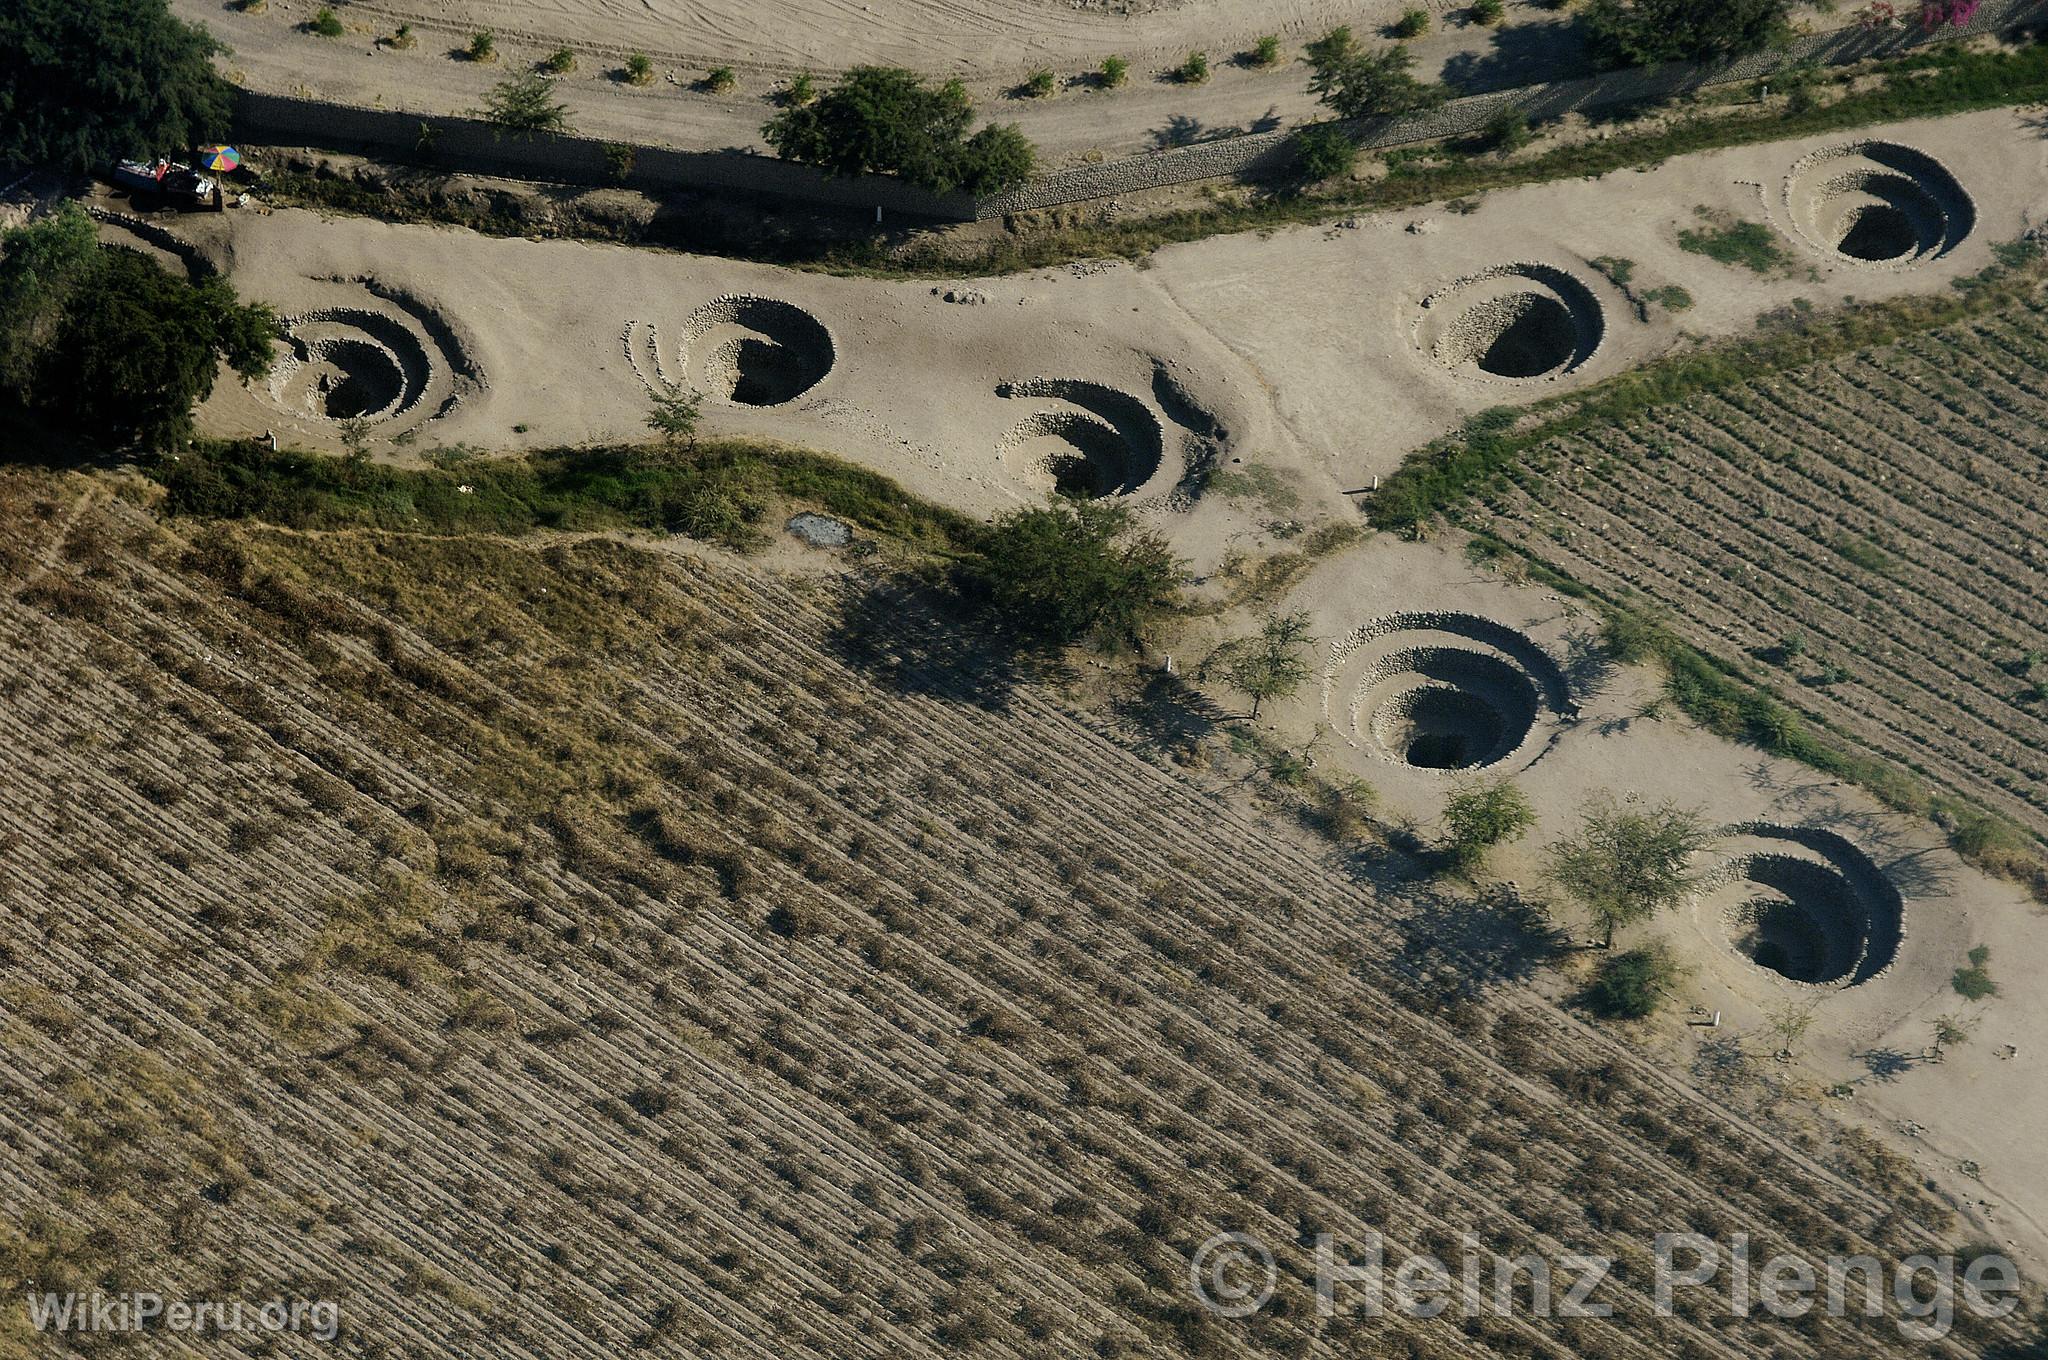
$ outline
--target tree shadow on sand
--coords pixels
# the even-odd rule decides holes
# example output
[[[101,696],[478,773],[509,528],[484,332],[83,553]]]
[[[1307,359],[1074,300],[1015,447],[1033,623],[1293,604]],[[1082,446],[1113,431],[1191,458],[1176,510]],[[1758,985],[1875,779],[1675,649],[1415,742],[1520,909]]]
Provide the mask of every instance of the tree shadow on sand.
[[[1473,999],[1503,987],[1528,982],[1545,966],[1569,951],[1569,936],[1552,923],[1542,909],[1503,884],[1473,898],[1434,886],[1409,889],[1417,909],[1400,922],[1402,968],[1419,977],[1433,977],[1431,991],[1445,991],[1444,1000]]]
[[[1000,712],[1008,709],[1015,691],[1023,684],[1060,679],[1067,671],[1059,656],[954,595],[906,577],[886,577],[854,583],[827,637],[827,644],[842,660],[880,685],[899,694],[915,694]]]

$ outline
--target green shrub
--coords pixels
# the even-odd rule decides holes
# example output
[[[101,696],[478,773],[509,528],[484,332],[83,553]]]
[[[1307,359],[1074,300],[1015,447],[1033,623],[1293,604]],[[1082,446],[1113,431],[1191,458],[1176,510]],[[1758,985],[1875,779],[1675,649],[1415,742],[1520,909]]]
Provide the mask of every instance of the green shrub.
[[[1708,257],[1724,264],[1746,268],[1761,274],[1774,273],[1784,266],[1788,257],[1771,229],[1764,223],[1735,219],[1701,206],[1696,212],[1704,225],[1697,228],[1681,229],[1678,241],[1681,249]]]
[[[1469,9],[1471,19],[1477,24],[1489,26],[1499,23],[1504,16],[1504,0],[1474,0]]]
[[[1318,183],[1350,173],[1358,158],[1359,148],[1355,141],[1338,126],[1328,123],[1317,123],[1303,127],[1294,134],[1293,140],[1296,152],[1298,173],[1306,181]]]
[[[1119,56],[1110,56],[1103,59],[1097,74],[1098,84],[1104,88],[1116,88],[1125,84],[1128,78],[1129,66],[1127,61]]]
[[[1419,7],[1411,7],[1403,12],[1392,26],[1392,34],[1397,38],[1405,40],[1421,36],[1430,28],[1430,17],[1427,11]]]
[[[794,76],[782,92],[778,102],[785,107],[800,107],[810,104],[816,97],[815,80],[811,72],[805,71]]]
[[[733,68],[727,64],[708,70],[701,84],[706,91],[715,94],[723,94],[732,91],[737,86],[737,77]]]
[[[1190,52],[1178,67],[1174,69],[1173,76],[1179,83],[1191,85],[1205,83],[1210,77],[1210,64],[1206,53],[1200,51]]]
[[[576,65],[576,58],[574,52],[565,46],[556,49],[539,63],[539,69],[552,75],[562,75],[573,71]]]
[[[1969,951],[1967,967],[1957,969],[1952,978],[1953,990],[1968,1000],[1981,1001],[1997,995],[2000,989],[1988,974],[1987,966],[1992,951],[1986,946],[1979,946]]]
[[[654,71],[652,61],[645,53],[634,52],[627,57],[622,68],[626,82],[638,86],[645,86],[653,81]]]
[[[602,150],[608,177],[615,182],[623,182],[631,177],[637,160],[636,150],[631,144],[607,143]]]
[[[1029,97],[1039,98],[1048,97],[1054,93],[1056,81],[1054,72],[1046,68],[1040,68],[1030,73],[1023,84],[1024,93]]]
[[[1655,1014],[1683,975],[1678,964],[1662,946],[1650,946],[1616,955],[1603,961],[1582,999],[1599,1016],[1616,1019],[1643,1019]]]
[[[1282,61],[1281,41],[1277,35],[1264,35],[1257,40],[1247,55],[1249,64],[1261,68],[1272,68]]]
[[[1484,136],[1488,146],[1501,154],[1509,154],[1526,146],[1535,138],[1526,110],[1514,105],[1503,105],[1489,119]]]
[[[481,29],[473,32],[465,49],[465,54],[468,60],[481,63],[494,62],[497,58],[494,30]]]
[[[315,35],[332,38],[342,36],[345,31],[345,26],[331,7],[321,6],[307,23],[307,30]]]
[[[417,40],[410,23],[401,23],[385,43],[395,50],[409,50],[416,46]]]
[[[566,135],[571,132],[567,108],[554,98],[555,80],[536,71],[509,75],[492,88],[481,112],[484,119],[500,132],[519,138],[528,139],[545,135]]]
[[[989,528],[966,570],[968,580],[1009,625],[1025,636],[1061,645],[1092,638],[1105,645],[1119,644],[1142,634],[1147,626],[1176,606],[1182,565],[1162,538],[1136,525],[1126,508],[1099,502],[1061,501],[1045,507],[1021,509],[999,519]]]
[[[1506,778],[1490,782],[1473,782],[1457,788],[1446,802],[1443,817],[1446,834],[1446,852],[1453,864],[1464,869],[1480,863],[1490,849],[1525,835],[1535,824],[1535,809],[1525,793]]]

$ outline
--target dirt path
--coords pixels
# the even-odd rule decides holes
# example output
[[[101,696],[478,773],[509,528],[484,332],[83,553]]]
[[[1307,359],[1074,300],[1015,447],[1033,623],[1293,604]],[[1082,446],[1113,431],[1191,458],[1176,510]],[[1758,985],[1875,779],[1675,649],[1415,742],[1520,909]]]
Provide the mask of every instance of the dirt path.
[[[266,92],[310,94],[356,104],[446,115],[474,110],[494,83],[566,43],[584,54],[561,88],[579,132],[602,138],[690,148],[766,148],[759,127],[774,111],[774,91],[797,69],[829,72],[860,60],[894,62],[965,79],[984,117],[1017,124],[1038,146],[1049,167],[1303,122],[1319,111],[1297,61],[1267,71],[1239,64],[1235,56],[1265,32],[1281,35],[1291,51],[1338,22],[1375,34],[1401,5],[1301,0],[1264,8],[1240,0],[1126,21],[1047,8],[984,23],[994,5],[884,4],[857,40],[832,23],[799,19],[817,0],[779,0],[737,22],[615,23],[625,6],[601,6],[595,15],[568,15],[559,0],[538,15],[529,0],[476,0],[431,11],[402,5],[351,5],[348,36],[327,41],[299,31],[311,8],[276,2],[258,14],[226,9],[213,0],[172,0],[183,17],[205,23],[233,49],[226,66],[236,81]],[[1581,72],[1580,54],[1559,13],[1524,3],[1510,6],[1510,22],[1495,29],[1472,24],[1448,8],[1428,35],[1410,44],[1420,75],[1445,79],[1467,92],[1529,83]],[[1114,92],[1099,91],[1083,75],[1114,52],[1131,61],[1130,84]],[[623,84],[614,72],[633,49],[651,54],[662,77],[643,89]],[[479,65],[455,56],[471,29],[493,26],[500,61]],[[1053,67],[1063,84],[1052,99],[1015,98],[1011,92],[1032,68]],[[1194,48],[1208,52],[1213,76],[1201,85],[1180,85],[1166,72]],[[692,86],[714,64],[733,64],[740,77],[735,93],[716,97]],[[957,22],[907,44],[897,36],[927,9],[947,11]],[[403,21],[413,24],[419,44],[402,53],[375,44]]]

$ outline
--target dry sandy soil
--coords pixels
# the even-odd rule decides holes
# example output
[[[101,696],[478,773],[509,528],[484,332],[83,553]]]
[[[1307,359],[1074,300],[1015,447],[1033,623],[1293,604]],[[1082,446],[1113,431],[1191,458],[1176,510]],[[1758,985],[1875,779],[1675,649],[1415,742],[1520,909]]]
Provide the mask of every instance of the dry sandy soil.
[[[438,115],[474,111],[493,83],[568,44],[583,55],[559,88],[578,128],[588,135],[662,145],[765,150],[759,127],[775,111],[775,91],[797,70],[827,72],[865,61],[886,61],[965,80],[984,116],[1023,127],[1049,165],[1147,150],[1165,138],[1221,135],[1305,120],[1319,109],[1305,91],[1306,70],[1292,60],[1268,71],[1241,65],[1236,55],[1263,33],[1283,35],[1290,53],[1337,21],[1372,30],[1405,6],[1300,0],[1281,5],[1230,3],[1168,8],[1129,18],[1058,4],[770,5],[684,18],[638,3],[609,5],[588,14],[495,3],[406,8],[357,3],[339,11],[350,31],[334,40],[309,36],[299,28],[316,7],[301,0],[275,0],[259,14],[225,8],[213,0],[176,0],[175,10],[212,28],[233,49],[224,66],[238,83],[278,93],[314,93],[348,102]],[[1429,35],[1410,44],[1421,71],[1472,88],[1492,88],[1581,73],[1576,41],[1564,37],[1558,12],[1525,3],[1511,5],[1509,22],[1497,29],[1464,23],[1447,10]],[[618,80],[621,60],[633,49],[651,53],[661,78],[640,89]],[[1100,91],[1085,77],[1113,52],[1131,62],[1129,83],[1115,91]],[[499,62],[476,64],[458,56],[473,28],[487,25],[497,34]],[[1024,76],[1041,65],[1053,68],[1062,83],[1054,99],[1014,98]],[[1208,52],[1213,76],[1198,86],[1167,78],[1193,47]],[[709,66],[734,65],[740,79],[734,91],[715,96],[698,85]],[[401,22],[415,22],[420,41],[405,52],[378,43]]]
[[[1344,497],[1471,412],[1594,381],[1696,338],[1741,334],[1793,295],[1821,304],[1946,287],[2039,217],[2043,144],[2030,121],[2003,111],[1885,129],[1881,135],[1938,159],[1969,198],[1970,229],[1902,267],[1870,267],[1814,245],[1814,204],[1786,187],[1807,156],[1853,139],[1819,139],[1689,157],[1645,172],[1494,194],[1469,215],[1437,210],[1174,247],[1140,267],[1107,264],[934,286],[839,279],[602,246],[508,240],[291,213],[231,219],[223,249],[241,289],[301,318],[305,363],[271,384],[221,391],[203,413],[208,429],[334,446],[336,425],[318,412],[336,386],[365,371],[397,375],[371,442],[379,456],[409,458],[441,444],[496,448],[635,437],[652,391],[710,389],[712,428],[775,436],[844,452],[943,502],[982,514],[1030,502],[1064,474],[1131,496],[1220,594],[1246,560],[1285,546],[1305,525],[1350,513]],[[1497,674],[1502,643],[1423,620],[1408,652],[1492,654],[1447,678],[1531,710],[1502,762],[1539,796],[1546,840],[1595,789],[1701,804],[1716,823],[1833,828],[1902,892],[1900,937],[1877,977],[1817,992],[1785,981],[1739,955],[1721,899],[1664,928],[1698,965],[1689,995],[1725,1024],[1710,1034],[1674,1022],[1654,1039],[1678,1063],[1705,1062],[1731,1032],[1762,1052],[1761,1018],[1792,1000],[1822,1001],[1801,1066],[1850,1093],[1835,1108],[1903,1141],[1930,1176],[1987,1205],[1994,1233],[2040,1251],[2048,1188],[2028,1137],[2048,1113],[2048,1007],[2020,981],[2048,964],[2036,919],[2017,892],[1962,866],[1930,830],[1799,769],[1645,716],[1641,676],[1519,697],[1526,682]],[[1539,651],[1505,656],[1524,674],[1583,661],[1586,626],[1556,598],[1478,578],[1451,551],[1380,541],[1322,567],[1286,599],[1312,612],[1322,639],[1363,649],[1327,654],[1332,688],[1274,712],[1275,735],[1381,787],[1392,810],[1430,824],[1447,780],[1388,757],[1385,734],[1353,710],[1374,621],[1423,610],[1475,616],[1524,631]],[[1702,206],[1773,224],[1796,260],[1790,277],[1764,278],[1679,250],[1676,237]],[[1938,1065],[1921,1062],[1930,1017],[1957,1008],[1946,979],[1975,944],[1989,944],[2011,995],[1988,1008],[1979,1038]],[[1698,303],[1680,315],[1653,306],[1646,322],[1589,258],[1630,258],[1636,290],[1681,284]],[[1811,849],[1732,833],[1713,864],[1761,853],[1813,861]],[[1458,740],[1495,741],[1490,717],[1442,710]],[[1226,476],[1191,504],[1189,475],[1212,465]],[[348,359],[365,338],[391,358]],[[1506,871],[1533,885],[1533,864],[1508,860]]]

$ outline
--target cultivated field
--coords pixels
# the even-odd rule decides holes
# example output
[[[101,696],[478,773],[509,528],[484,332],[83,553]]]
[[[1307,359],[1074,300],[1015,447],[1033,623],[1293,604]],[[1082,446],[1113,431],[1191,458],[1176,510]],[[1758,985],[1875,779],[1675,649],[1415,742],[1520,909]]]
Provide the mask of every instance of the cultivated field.
[[[2034,834],[2048,836],[2048,547],[2040,536],[2048,506],[2048,454],[2040,435],[2048,413],[2048,311],[2038,298],[2007,313],[1713,395],[1545,446],[1531,463],[1496,530],[1615,596],[1636,592],[1670,608],[1680,631],[1712,655],[1745,655],[1791,706]]]
[[[1477,904],[1439,897],[1371,843],[1346,856],[1136,752],[1037,692],[942,664],[955,645],[904,596],[594,541],[515,544],[166,525],[106,483],[10,472],[0,482],[5,858],[0,907],[24,924],[1,953],[0,1254],[12,1279],[138,1281],[167,1294],[338,1297],[351,1354],[502,1356],[1121,1356],[1980,1357],[1995,1339],[1968,1327],[1946,1344],[1903,1343],[1891,1322],[1729,1320],[1718,1307],[1651,1316],[1646,1251],[1656,1231],[1756,1232],[1758,1252],[1922,1251],[1951,1227],[1898,1162],[1857,1141],[1791,1148],[1455,947],[1503,927]],[[1601,1251],[1623,1258],[1611,1321],[1316,1321],[1301,1280],[1316,1231],[1459,1259],[1461,1231],[1502,1252]],[[1193,1306],[1187,1255],[1219,1228],[1252,1231],[1278,1250],[1288,1306],[1225,1325]]]

